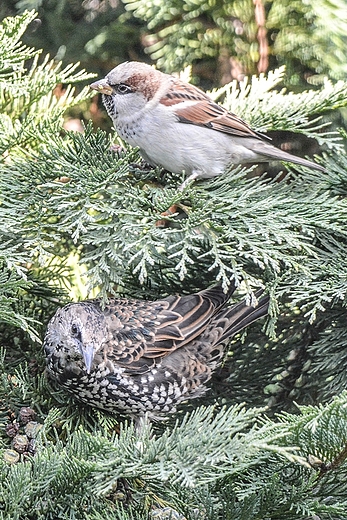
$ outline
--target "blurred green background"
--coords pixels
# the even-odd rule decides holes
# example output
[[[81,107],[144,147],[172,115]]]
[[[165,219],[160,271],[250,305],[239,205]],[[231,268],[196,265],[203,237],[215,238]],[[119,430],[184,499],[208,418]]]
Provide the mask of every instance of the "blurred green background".
[[[44,50],[65,63],[80,61],[83,67],[102,76],[119,63],[126,60],[143,60],[156,63],[160,69],[166,72],[178,71],[189,65],[193,65],[193,81],[205,87],[217,86],[233,79],[240,79],[245,75],[264,72],[284,64],[287,68],[288,82],[293,88],[302,88],[310,84],[319,84],[326,75],[334,79],[344,78],[347,70],[345,55],[347,27],[347,6],[345,0],[295,0],[235,0],[226,2],[221,0],[106,0],[2,0],[0,10],[1,17],[19,14],[26,9],[36,9],[39,17],[24,36],[24,42]]]

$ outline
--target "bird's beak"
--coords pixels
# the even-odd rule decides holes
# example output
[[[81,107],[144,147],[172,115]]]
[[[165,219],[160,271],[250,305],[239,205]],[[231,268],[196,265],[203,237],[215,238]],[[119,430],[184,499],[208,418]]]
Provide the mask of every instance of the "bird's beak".
[[[111,95],[113,92],[112,88],[104,79],[97,81],[90,84],[90,88],[95,90],[100,93],[108,95]]]
[[[83,356],[85,364],[87,374],[90,374],[91,369],[94,358],[94,354],[95,352],[92,344],[90,344],[83,348]]]

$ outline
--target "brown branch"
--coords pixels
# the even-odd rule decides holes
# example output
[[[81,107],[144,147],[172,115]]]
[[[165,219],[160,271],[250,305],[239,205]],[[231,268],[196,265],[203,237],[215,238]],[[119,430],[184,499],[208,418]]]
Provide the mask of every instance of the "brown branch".
[[[346,461],[347,455],[347,443],[342,450],[332,462],[327,464],[322,465],[320,469],[320,476],[321,476],[327,472],[332,470],[336,470],[340,465]]]
[[[259,73],[263,73],[268,70],[269,62],[269,48],[267,38],[267,33],[265,25],[266,19],[265,8],[261,0],[253,0],[255,7],[255,20],[258,27],[257,36],[259,48],[259,59],[257,67]]]

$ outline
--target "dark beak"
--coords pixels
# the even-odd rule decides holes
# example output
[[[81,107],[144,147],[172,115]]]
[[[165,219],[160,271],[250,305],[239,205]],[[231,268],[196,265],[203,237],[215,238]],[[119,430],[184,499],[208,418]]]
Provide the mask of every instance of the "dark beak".
[[[113,89],[108,84],[105,79],[104,79],[97,81],[90,84],[90,88],[95,90],[100,93],[108,95],[110,95],[113,93]]]

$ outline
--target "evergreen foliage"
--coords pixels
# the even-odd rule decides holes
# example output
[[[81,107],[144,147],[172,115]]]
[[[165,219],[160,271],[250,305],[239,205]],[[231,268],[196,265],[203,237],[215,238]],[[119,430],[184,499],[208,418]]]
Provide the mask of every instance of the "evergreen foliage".
[[[141,42],[141,34],[145,23],[133,17],[129,18],[122,3],[117,0],[49,0],[49,2],[41,0],[2,0],[0,7],[0,19],[36,9],[38,17],[32,21],[23,37],[23,42],[30,46],[42,48],[58,61],[62,60],[64,64],[79,62],[86,68],[103,76],[114,66],[120,62],[131,59],[137,59],[141,60],[146,57]]]
[[[235,70],[235,77],[246,74],[254,74],[264,51],[272,69],[284,64],[288,71],[287,81],[293,84],[305,84],[305,76],[316,75],[315,83],[328,73],[335,78],[344,78],[346,71],[344,55],[347,22],[345,4],[343,0],[327,1],[323,0],[293,1],[274,0],[258,2],[251,0],[234,0],[226,2],[222,0],[170,0],[163,2],[152,0],[123,0],[126,7],[137,18],[146,21],[149,34],[147,38],[148,43],[146,50],[162,69],[168,72],[181,70],[188,64],[198,64],[197,70],[200,76],[203,68],[202,63],[207,62],[209,71],[215,70],[219,58],[219,76],[225,72],[223,64],[230,59]],[[264,20],[256,13],[259,6],[263,12]],[[263,26],[267,33],[260,33]],[[266,44],[261,40],[266,35]],[[209,80],[211,73],[206,72]],[[267,49],[262,49],[262,45],[266,45]]]
[[[141,61],[153,59],[164,71],[177,72],[189,64],[194,65],[194,80],[209,86],[228,82],[230,77],[237,78],[268,70],[265,66],[259,67],[263,57],[271,70],[285,64],[287,71],[285,80],[288,84],[306,86],[307,82],[320,84],[326,74],[335,79],[343,79],[346,74],[345,56],[347,20],[344,0],[305,0],[230,0],[226,2],[219,0],[122,0],[51,0],[47,2],[40,0],[2,0],[0,7],[0,18],[21,13],[25,10],[37,9],[39,20],[32,23],[23,37],[27,45],[43,48],[53,56],[65,63],[80,61],[84,67],[103,76],[119,62],[137,59]]]
[[[0,164],[0,335],[2,347],[0,373],[0,520],[6,520],[174,518],[201,519],[341,519],[347,517],[346,468],[347,405],[345,360],[346,326],[346,172],[345,135],[331,132],[318,118],[347,104],[346,83],[326,84],[320,91],[291,94],[276,89],[284,71],[211,93],[216,97],[225,95],[223,102],[261,131],[283,130],[314,138],[325,148],[324,158],[317,159],[328,168],[326,174],[299,168],[275,177],[254,168],[234,168],[218,179],[192,184],[180,193],[181,176],[142,167],[137,151],[112,147],[113,137],[87,126],[83,134],[63,131],[63,113],[89,96],[87,89],[75,96],[72,84],[92,77],[73,66],[62,67],[19,42],[23,32],[36,15],[27,11],[21,16],[5,19],[0,26],[0,145],[2,154]],[[184,406],[170,421],[134,429],[133,423],[78,404],[46,379],[40,341],[49,317],[63,302],[99,292],[104,298],[113,292],[150,299],[174,292],[186,293],[220,281],[226,286],[232,275],[242,282],[239,293],[251,299],[255,288],[264,285],[273,299],[267,331],[277,333],[268,337],[257,323],[246,336],[233,339],[224,365],[215,376],[210,392],[200,401]],[[37,419],[24,420],[22,407],[30,407]],[[162,216],[163,212],[176,203],[178,214]],[[29,440],[19,456],[17,444]],[[61,83],[65,90],[52,90]]]
[[[51,135],[60,135],[65,110],[80,102],[88,96],[86,88],[78,96],[74,96],[72,84],[92,76],[77,70],[77,65],[72,65],[62,68],[60,63],[55,63],[47,56],[39,63],[40,52],[21,44],[20,39],[26,27],[35,17],[35,12],[27,12],[19,18],[8,18],[3,21],[0,30],[1,63],[0,78],[1,85],[0,104],[0,148],[2,155],[2,169],[9,167],[16,159],[25,164],[30,156],[35,161],[33,154],[46,147]],[[47,272],[39,274],[37,271],[42,263],[41,250],[44,243],[44,235],[40,229],[40,214],[42,210],[41,196],[32,197],[33,179],[28,178],[29,184],[26,194],[5,173],[2,178],[4,186],[1,208],[1,233],[0,256],[2,285],[1,292],[2,322],[21,324],[22,328],[27,329],[35,334],[30,324],[33,318],[26,308],[21,314],[19,307],[24,293],[39,291],[37,277],[41,276],[47,280]],[[59,83],[70,85],[57,97],[51,92]],[[41,237],[42,242],[34,247],[32,231],[33,227]],[[22,203],[29,207],[33,215],[32,220],[29,212],[19,214]],[[26,219],[22,227],[19,231],[17,217]],[[5,201],[6,182],[10,191],[8,200]],[[27,243],[23,243],[23,234]],[[36,265],[32,264],[36,256]]]

